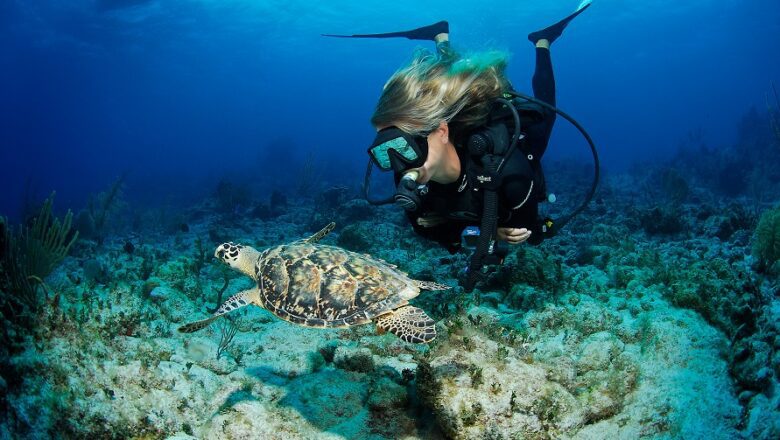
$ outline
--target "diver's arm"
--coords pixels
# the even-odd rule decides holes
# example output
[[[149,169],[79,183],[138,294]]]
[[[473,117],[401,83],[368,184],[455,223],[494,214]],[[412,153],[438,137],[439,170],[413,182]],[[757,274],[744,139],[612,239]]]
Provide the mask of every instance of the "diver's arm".
[[[544,182],[539,170],[535,170],[524,156],[520,154],[513,154],[509,159],[504,169],[501,179],[501,200],[508,205],[506,209],[510,212],[509,218],[499,222],[499,239],[515,244],[526,242],[535,245],[541,243],[544,237],[542,222],[538,214],[538,204],[541,196],[544,192]]]
[[[447,222],[447,219],[441,216],[436,215],[434,216],[418,217],[416,220],[416,224],[424,228],[429,228],[438,226],[443,224]]]
[[[513,212],[510,219],[501,223],[501,225],[498,229],[498,238],[511,244],[527,243],[533,245],[537,245],[542,243],[546,236],[544,229],[544,219],[540,218],[538,214],[537,204],[534,202],[534,206],[520,212]],[[505,239],[501,231],[504,230],[507,236]]]
[[[434,241],[441,245],[451,253],[455,253],[460,247],[461,233],[467,225],[462,222],[447,219],[437,216],[418,216],[409,212],[408,217],[413,228],[416,234],[428,240]]]

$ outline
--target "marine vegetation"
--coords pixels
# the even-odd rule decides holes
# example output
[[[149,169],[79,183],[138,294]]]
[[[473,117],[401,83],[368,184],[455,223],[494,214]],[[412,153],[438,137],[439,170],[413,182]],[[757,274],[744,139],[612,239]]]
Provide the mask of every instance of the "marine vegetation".
[[[50,290],[44,281],[54,269],[66,256],[69,250],[78,237],[78,232],[71,233],[72,212],[68,211],[62,220],[53,216],[52,211],[54,193],[43,202],[38,214],[29,225],[21,225],[16,228],[9,224],[7,218],[0,218],[0,284],[0,289],[9,294],[1,296],[0,307],[5,318],[15,322],[30,324],[34,316],[49,298]],[[52,299],[57,301],[58,295]]]
[[[777,269],[774,267],[780,259],[780,207],[766,211],[761,217],[755,232],[753,247],[753,253],[757,259],[760,270],[771,270],[777,274]]]

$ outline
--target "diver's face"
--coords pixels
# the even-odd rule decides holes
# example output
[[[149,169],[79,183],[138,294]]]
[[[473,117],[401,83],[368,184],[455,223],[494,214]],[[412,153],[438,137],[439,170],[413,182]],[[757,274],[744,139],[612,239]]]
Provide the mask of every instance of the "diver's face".
[[[416,181],[419,183],[426,183],[430,181],[441,183],[450,183],[459,177],[460,170],[460,162],[455,151],[455,146],[449,139],[449,134],[447,122],[442,122],[439,127],[429,134],[426,138],[428,145],[428,151],[426,159],[422,166],[415,168],[411,168],[407,171],[416,171],[419,175]],[[377,132],[387,127],[385,126],[377,126]]]
[[[449,132],[447,122],[441,122],[439,127],[427,136],[428,146],[428,155],[425,162],[418,170],[420,176],[417,180],[418,183],[426,183],[429,181],[445,184],[455,181],[460,176],[460,161],[457,155],[454,145],[449,138]]]

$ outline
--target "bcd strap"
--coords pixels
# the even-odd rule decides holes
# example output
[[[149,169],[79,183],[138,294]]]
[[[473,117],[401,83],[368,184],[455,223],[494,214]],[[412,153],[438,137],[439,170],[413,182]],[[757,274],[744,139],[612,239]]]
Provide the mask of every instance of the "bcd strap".
[[[470,166],[467,175],[472,190],[488,191],[497,191],[500,187],[501,181],[499,173],[496,171],[497,167],[500,162],[500,157],[493,155],[489,158],[487,156],[483,158],[483,163],[487,161],[491,162],[489,167],[479,166],[473,163]]]

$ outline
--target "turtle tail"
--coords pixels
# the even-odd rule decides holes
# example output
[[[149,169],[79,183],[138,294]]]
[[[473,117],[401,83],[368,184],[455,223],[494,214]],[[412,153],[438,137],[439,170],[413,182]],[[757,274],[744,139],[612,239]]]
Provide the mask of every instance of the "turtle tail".
[[[231,297],[223,303],[211,317],[201,320],[185,324],[178,328],[179,333],[191,333],[202,329],[210,325],[210,324],[224,315],[242,307],[246,306],[250,304],[257,303],[258,299],[258,288],[243,291]]]

